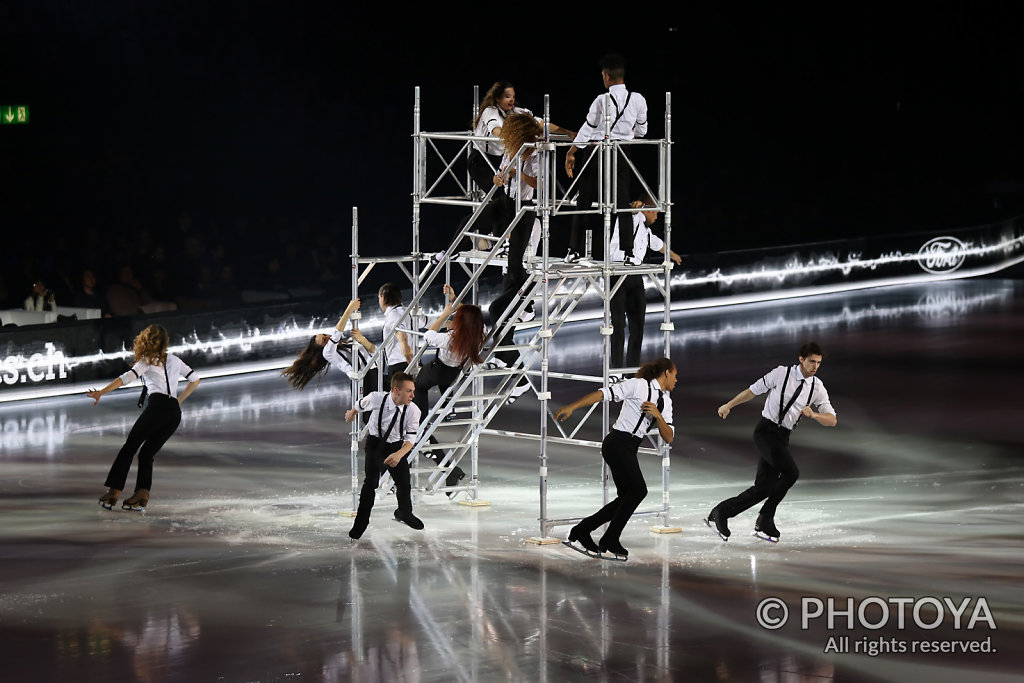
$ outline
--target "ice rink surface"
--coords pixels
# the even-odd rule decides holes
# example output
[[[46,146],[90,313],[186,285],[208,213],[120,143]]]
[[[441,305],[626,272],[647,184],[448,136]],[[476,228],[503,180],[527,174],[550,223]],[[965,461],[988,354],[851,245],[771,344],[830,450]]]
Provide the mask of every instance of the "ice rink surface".
[[[679,368],[671,478],[671,520],[683,533],[654,534],[650,517],[631,521],[621,539],[631,554],[626,564],[588,558],[562,547],[526,544],[539,530],[537,444],[489,437],[481,444],[479,493],[491,506],[468,509],[435,494],[416,501],[426,529],[416,532],[391,519],[394,497],[379,499],[364,539],[351,541],[349,438],[342,414],[351,403],[346,381],[334,373],[303,393],[292,390],[274,373],[205,380],[184,408],[183,425],[157,458],[151,503],[146,513],[102,510],[96,503],[107,469],[137,414],[137,390],[116,392],[94,407],[86,396],[1,405],[0,658],[4,681],[762,681],[1019,681],[1024,673],[1023,515],[1024,511],[1024,349],[1024,286],[1018,281],[991,279],[891,288],[675,314],[672,355]],[[776,515],[782,541],[774,545],[750,536],[756,509],[732,520],[733,537],[725,544],[701,522],[714,503],[751,485],[757,462],[751,435],[762,405],[757,399],[720,421],[715,409],[776,365],[795,362],[797,347],[810,338],[829,351],[820,373],[839,416],[836,430],[801,423],[790,444],[802,475]],[[551,447],[548,511],[555,518],[587,515],[601,505],[599,454],[590,448]],[[577,322],[553,341],[552,369],[596,373],[597,324]],[[503,410],[492,426],[532,430],[540,423],[539,403],[530,394]],[[645,358],[661,355],[658,316],[649,315]],[[556,381],[555,407],[593,388]],[[655,506],[660,500],[658,460],[642,460]],[[582,435],[601,439],[599,422]]]

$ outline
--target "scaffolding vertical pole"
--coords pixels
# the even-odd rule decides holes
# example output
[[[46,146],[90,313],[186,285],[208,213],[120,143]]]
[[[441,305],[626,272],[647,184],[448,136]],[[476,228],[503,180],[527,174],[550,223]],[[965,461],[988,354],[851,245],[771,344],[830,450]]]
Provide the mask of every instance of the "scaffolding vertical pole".
[[[664,356],[671,359],[671,338],[673,327],[671,316],[671,205],[671,93],[667,91],[665,99],[665,132],[660,147],[661,151],[660,158],[661,171],[659,174],[662,184],[660,191],[664,216],[664,257],[663,261],[664,271],[664,308],[662,326],[664,345]],[[670,500],[670,445],[659,437],[660,454],[662,462],[662,525],[667,528],[669,524]]]
[[[476,200],[476,194],[474,190],[483,190],[483,188],[475,188],[475,184],[470,173],[470,158],[476,146],[476,141],[469,140],[466,150],[466,170],[465,175],[468,192],[470,198]],[[473,87],[473,102],[469,121],[474,122],[476,121],[480,100],[479,91],[479,85],[475,84]],[[470,132],[471,136],[475,135],[475,127],[471,127]]]
[[[426,144],[421,135],[421,110],[420,87],[416,86],[414,90],[414,121],[413,125],[414,135],[414,165],[412,198],[413,202],[412,233],[412,272],[413,299],[417,295],[419,287],[420,248],[421,201],[426,188]],[[413,311],[414,316],[420,311]]]
[[[549,232],[552,188],[554,184],[552,176],[555,156],[550,140],[550,95],[544,94],[544,143],[539,151],[539,173],[537,193],[537,207],[541,222],[541,262],[542,273],[541,330],[539,335],[541,346],[541,370],[539,399],[541,408],[540,413],[539,472],[540,502],[540,537],[546,537],[548,470],[547,445],[548,424],[547,420],[549,395],[548,388],[548,367],[549,344],[552,334],[550,329],[549,312]]]
[[[359,435],[361,427],[361,413],[357,410],[355,418],[351,423],[350,436],[350,458],[352,506],[353,511],[357,510],[359,490],[358,468]],[[352,299],[357,298],[359,272],[358,223],[358,207],[352,207],[352,213],[351,248],[352,252],[351,285]],[[351,393],[353,405],[361,398],[361,380],[358,375],[360,354],[354,351],[352,355],[353,372],[356,376],[350,378]]]
[[[603,140],[599,143],[600,159],[600,202],[603,230],[603,266],[602,285],[603,320],[601,329],[602,341],[602,387],[608,388],[612,328],[610,314],[610,301],[613,278],[610,269],[610,249],[611,219],[609,197],[612,190],[611,181],[612,173],[611,112],[612,99],[610,91],[605,94],[604,121],[605,130]],[[609,474],[606,461],[601,458],[602,506],[609,504]],[[607,435],[610,431],[610,406],[608,401],[602,401],[602,435]]]

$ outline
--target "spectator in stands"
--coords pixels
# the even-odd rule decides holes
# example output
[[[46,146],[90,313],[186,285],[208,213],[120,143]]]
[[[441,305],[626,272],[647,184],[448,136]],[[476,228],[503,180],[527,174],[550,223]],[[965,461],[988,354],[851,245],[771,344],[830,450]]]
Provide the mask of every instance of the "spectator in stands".
[[[34,311],[56,311],[57,304],[53,292],[47,288],[42,279],[36,279],[33,284],[30,292],[24,301],[24,306],[25,310]]]
[[[100,309],[102,317],[110,317],[111,315],[106,299],[100,295],[97,289],[97,279],[94,273],[91,269],[87,268],[82,271],[80,283],[80,289],[75,294],[73,300],[74,306],[83,308]]]

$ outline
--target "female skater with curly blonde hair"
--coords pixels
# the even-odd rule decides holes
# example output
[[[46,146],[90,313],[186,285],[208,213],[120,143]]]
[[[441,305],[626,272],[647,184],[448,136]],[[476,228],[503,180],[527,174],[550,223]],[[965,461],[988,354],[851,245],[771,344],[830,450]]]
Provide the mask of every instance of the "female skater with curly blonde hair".
[[[125,510],[143,511],[148,503],[152,480],[153,461],[156,454],[177,429],[181,419],[180,405],[191,395],[200,382],[198,375],[186,364],[168,351],[169,337],[165,327],[154,323],[143,330],[133,341],[134,366],[102,389],[89,391],[86,395],[94,400],[95,406],[105,394],[140,378],[145,386],[138,406],[146,408],[136,421],[110,469],[105,484],[109,490],[99,498],[99,504],[106,509],[112,509],[125,485],[132,461],[138,451],[137,481],[134,494],[121,505]],[[176,391],[179,377],[189,382],[179,396]]]

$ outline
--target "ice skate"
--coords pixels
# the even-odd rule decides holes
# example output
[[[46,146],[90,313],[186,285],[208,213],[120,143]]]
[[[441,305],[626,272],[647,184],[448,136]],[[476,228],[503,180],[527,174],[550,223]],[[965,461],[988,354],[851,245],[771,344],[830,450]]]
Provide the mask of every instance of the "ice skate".
[[[149,491],[145,489],[138,489],[131,497],[122,503],[122,509],[140,512],[145,511],[149,498]]]
[[[704,520],[705,524],[710,528],[713,528],[723,541],[727,541],[731,533],[727,524],[727,518],[715,507]]]
[[[762,515],[758,515],[753,533],[754,536],[776,544],[779,540],[780,534],[779,530],[775,527],[773,519],[767,518]]]
[[[461,480],[465,478],[466,474],[460,467],[456,465],[447,476],[445,482],[445,487],[454,487],[458,485]],[[447,494],[450,499],[454,498],[458,493],[458,491],[448,491]]]
[[[596,555],[600,553],[600,548],[593,540],[590,533],[581,529],[579,525],[572,527],[568,536],[568,540],[562,543],[572,548],[577,549],[571,544],[578,543],[584,549]]]
[[[367,528],[369,519],[368,516],[361,517],[357,516],[351,529],[349,530],[348,535],[352,540],[359,540]]]
[[[399,521],[416,530],[422,530],[424,526],[423,522],[410,511],[408,512],[404,512],[399,509],[395,509],[394,514],[394,518]]]
[[[114,488],[108,488],[107,492],[102,495],[98,500],[99,505],[105,509],[112,510],[114,505],[117,503],[121,491]]]
[[[609,552],[613,554],[616,557],[607,559],[617,559],[625,562],[628,557],[628,550],[623,547],[618,539],[610,539],[603,536],[599,543],[599,548],[602,553]]]
[[[521,384],[514,386],[506,402],[507,405],[513,405],[519,398],[530,390],[531,386],[527,380]]]

